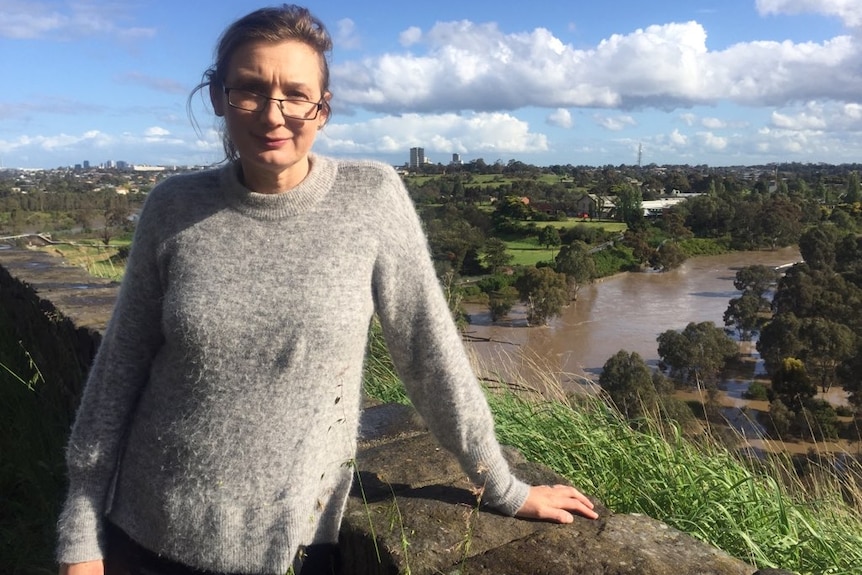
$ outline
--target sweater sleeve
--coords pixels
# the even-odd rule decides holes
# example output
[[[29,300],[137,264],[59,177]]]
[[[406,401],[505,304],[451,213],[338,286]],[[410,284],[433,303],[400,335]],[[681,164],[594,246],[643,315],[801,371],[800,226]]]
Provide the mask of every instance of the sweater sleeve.
[[[147,381],[151,362],[162,341],[160,325],[162,288],[156,259],[155,238],[160,218],[151,212],[158,188],[150,193],[138,223],[122,283],[113,313],[91,368],[66,449],[69,489],[59,520],[57,558],[60,563],[76,563],[104,557],[103,521],[110,504],[111,487],[129,419],[140,391]]]
[[[475,376],[444,296],[430,257],[426,239],[412,203],[398,176],[393,170],[385,185],[391,187],[393,193],[387,194],[386,224],[376,264],[374,281],[377,310],[390,353],[411,400],[441,445],[455,455],[473,483],[483,490],[483,501],[512,516],[526,501],[529,487],[512,475],[496,439],[493,418],[483,391]]]

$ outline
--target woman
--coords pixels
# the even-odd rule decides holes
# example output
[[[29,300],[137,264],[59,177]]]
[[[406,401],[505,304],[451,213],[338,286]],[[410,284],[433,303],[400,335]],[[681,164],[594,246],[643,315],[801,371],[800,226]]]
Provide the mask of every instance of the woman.
[[[363,358],[371,315],[377,311],[392,355],[413,401],[441,443],[456,455],[470,478],[484,489],[484,500],[505,513],[560,522],[572,522],[572,512],[595,518],[590,500],[571,487],[529,487],[512,476],[494,437],[493,422],[443,298],[416,214],[397,174],[389,167],[373,162],[340,162],[310,152],[317,133],[331,116],[327,55],[332,43],[323,25],[302,7],[286,6],[256,11],[230,25],[219,41],[215,63],[198,89],[208,88],[215,114],[224,118],[228,164],[220,169],[170,178],[151,191],[140,219],[118,302],[91,371],[68,447],[69,494],[60,519],[59,560],[66,574],[101,573],[116,561],[131,572],[285,573],[291,566],[311,574],[315,560],[332,561],[353,471]]]

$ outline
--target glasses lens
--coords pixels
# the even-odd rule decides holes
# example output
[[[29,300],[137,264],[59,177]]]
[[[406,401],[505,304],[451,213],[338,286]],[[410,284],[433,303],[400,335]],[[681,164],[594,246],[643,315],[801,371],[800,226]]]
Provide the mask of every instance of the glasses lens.
[[[288,117],[300,119],[314,119],[317,115],[319,107],[317,103],[301,100],[282,100],[282,114]]]
[[[230,105],[248,111],[259,111],[263,109],[267,99],[257,94],[243,90],[237,90],[231,89],[228,93],[228,101]]]

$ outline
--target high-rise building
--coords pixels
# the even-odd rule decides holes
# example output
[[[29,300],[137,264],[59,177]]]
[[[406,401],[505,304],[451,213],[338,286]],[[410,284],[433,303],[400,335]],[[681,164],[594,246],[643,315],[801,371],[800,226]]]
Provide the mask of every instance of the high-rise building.
[[[410,161],[409,166],[412,168],[417,168],[420,166],[425,164],[425,157],[424,148],[420,147],[414,147],[410,149]]]
[[[455,165],[461,165],[462,163],[461,159],[460,154],[456,153],[452,153],[452,164]]]

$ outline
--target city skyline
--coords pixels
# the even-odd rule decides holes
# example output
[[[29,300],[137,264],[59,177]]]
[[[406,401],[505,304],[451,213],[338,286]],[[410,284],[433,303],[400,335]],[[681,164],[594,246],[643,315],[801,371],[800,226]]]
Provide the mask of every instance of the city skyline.
[[[855,163],[862,160],[862,3],[857,0],[705,0],[647,3],[628,0],[584,6],[541,0],[523,6],[484,2],[466,4],[445,0],[407,11],[402,3],[378,1],[371,8],[340,0],[308,6],[325,21],[336,42],[332,58],[333,117],[316,142],[316,151],[338,157],[371,157],[396,165],[407,164],[411,148],[423,147],[427,157],[445,163],[456,153],[465,162],[480,158],[489,163],[514,159],[536,165],[593,165],[662,164],[754,165],[778,162]],[[0,0],[0,71],[13,81],[0,90],[0,168],[48,168],[121,159],[133,165],[208,165],[222,160],[217,124],[199,94],[190,101],[198,131],[186,113],[187,98],[209,64],[214,43],[226,24],[261,5],[245,0],[206,6],[152,0],[124,3],[108,0]]]

